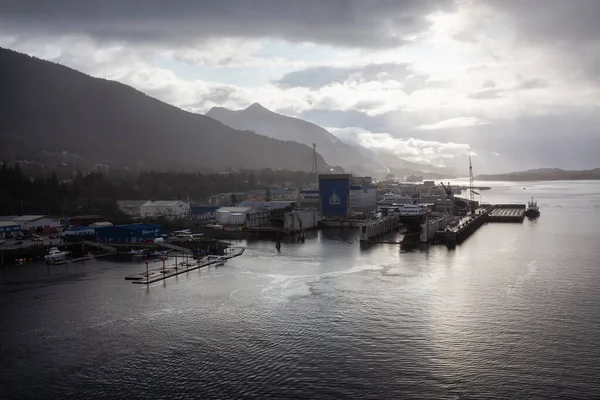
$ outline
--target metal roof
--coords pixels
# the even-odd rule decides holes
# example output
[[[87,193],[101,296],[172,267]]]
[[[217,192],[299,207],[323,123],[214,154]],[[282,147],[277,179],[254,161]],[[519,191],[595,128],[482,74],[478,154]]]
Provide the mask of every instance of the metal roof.
[[[147,206],[158,207],[172,207],[176,206],[181,203],[188,204],[180,200],[170,200],[160,201],[162,200],[152,201],[153,200],[145,202],[140,206],[143,207]]]
[[[219,208],[216,212],[222,212],[241,213],[248,213],[248,212],[253,210],[253,208],[251,207],[221,207],[223,208]]]
[[[19,216],[11,220],[14,221],[21,221],[28,222],[37,220],[45,217],[49,217],[50,216],[42,215],[22,215],[24,216]]]
[[[14,226],[18,226],[20,225],[16,223],[11,221],[0,221],[0,227],[7,227]]]
[[[73,216],[68,218],[69,221],[80,221],[104,219],[104,217],[100,215],[76,215],[78,216]]]
[[[145,224],[141,223],[139,224],[132,224],[118,225],[114,227],[118,228],[137,229],[143,230],[144,229],[153,229],[162,228],[162,225],[152,224]]]
[[[110,222],[106,221],[101,221],[103,222],[97,222],[90,224],[90,228],[103,227],[110,226],[114,226],[114,224]]]
[[[92,227],[84,226],[80,226],[82,227],[77,227],[69,228],[64,232],[66,233],[73,232],[94,230],[94,228]]]

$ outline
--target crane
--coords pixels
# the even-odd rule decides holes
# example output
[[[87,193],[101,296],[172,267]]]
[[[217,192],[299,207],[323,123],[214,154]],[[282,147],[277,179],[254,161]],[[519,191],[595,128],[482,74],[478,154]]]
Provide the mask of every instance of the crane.
[[[453,195],[453,193],[450,187],[450,183],[449,182],[447,186],[442,182],[440,182],[440,183],[444,190],[446,194],[447,198],[451,198]]]
[[[469,187],[470,203],[471,213],[475,213],[475,209],[474,204],[475,204],[474,195],[479,195],[479,193],[474,190],[474,180],[472,167],[471,156],[469,156]]]
[[[454,198],[453,193],[450,187],[450,183],[448,182],[447,186],[442,182],[440,182],[440,183],[444,190],[446,194],[446,211],[449,211],[449,214],[453,215],[454,213]],[[448,205],[448,201],[449,199],[449,203]]]

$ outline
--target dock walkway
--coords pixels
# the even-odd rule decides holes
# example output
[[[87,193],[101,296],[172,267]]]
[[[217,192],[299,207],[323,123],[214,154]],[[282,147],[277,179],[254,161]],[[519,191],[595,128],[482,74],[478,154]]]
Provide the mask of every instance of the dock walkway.
[[[103,243],[95,242],[86,240],[82,242],[87,246],[95,247],[109,252],[110,253],[117,253],[117,248],[114,247]]]
[[[141,284],[151,284],[181,274],[185,273],[207,266],[220,263],[229,259],[240,256],[244,253],[245,249],[244,247],[232,248],[232,252],[216,259],[205,258],[200,260],[189,261],[186,265],[178,265],[174,264],[165,266],[158,269],[148,270],[148,276],[145,271],[141,273],[125,277],[126,280],[132,280],[132,283]]]
[[[172,250],[178,251],[184,254],[192,254],[192,250],[188,248],[171,244],[165,242],[161,242],[156,244],[159,246]]]

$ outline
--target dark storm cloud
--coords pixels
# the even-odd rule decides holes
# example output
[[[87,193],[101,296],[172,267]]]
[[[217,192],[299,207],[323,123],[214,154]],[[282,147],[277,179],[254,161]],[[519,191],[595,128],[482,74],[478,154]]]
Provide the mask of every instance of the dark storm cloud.
[[[515,21],[522,40],[545,42],[565,42],[578,43],[586,41],[600,40],[600,1],[593,0],[487,0],[485,1],[499,11],[507,13]]]
[[[385,79],[404,81],[411,72],[411,67],[409,64],[397,63],[383,63],[379,64],[373,64],[357,67],[333,67],[325,66],[309,68],[288,73],[274,83],[283,88],[298,87],[319,88],[334,83],[342,83],[350,79],[363,80],[367,81],[378,80],[380,76]]]
[[[591,78],[597,85],[600,81],[600,1],[593,0],[483,0],[488,4],[492,6],[494,10],[509,17],[514,25],[519,43],[537,46],[546,46],[545,50],[551,49],[557,54],[557,58],[562,59],[572,64],[569,73]]]
[[[387,0],[378,1],[344,0],[244,0],[187,1],[183,0],[105,0],[96,2],[76,0],[44,0],[30,1],[0,0],[0,30],[13,34],[51,35],[82,34],[96,39],[141,42],[187,43],[211,37],[277,37],[292,41],[305,41],[345,46],[367,47],[371,48],[395,46],[402,43],[402,36],[424,30],[430,24],[424,17],[433,11],[450,9],[453,4],[452,0]]]

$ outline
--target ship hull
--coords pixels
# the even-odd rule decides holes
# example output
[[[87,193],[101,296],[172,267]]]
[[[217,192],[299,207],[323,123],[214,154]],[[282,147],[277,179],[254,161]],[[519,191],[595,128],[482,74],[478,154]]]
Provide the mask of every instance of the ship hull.
[[[400,223],[408,230],[406,231],[417,231],[420,229],[420,225],[425,221],[426,215],[419,215],[415,216],[411,215],[412,216],[400,216],[399,219]]]
[[[527,216],[529,218],[536,218],[540,216],[540,212],[537,210],[526,210],[525,212],[525,216]]]

